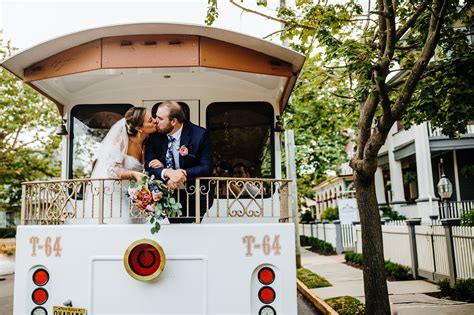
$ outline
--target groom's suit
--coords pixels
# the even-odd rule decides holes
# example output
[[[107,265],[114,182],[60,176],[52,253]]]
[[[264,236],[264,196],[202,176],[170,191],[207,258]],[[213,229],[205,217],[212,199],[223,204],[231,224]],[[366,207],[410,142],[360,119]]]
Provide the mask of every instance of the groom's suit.
[[[179,147],[184,146],[189,150],[186,156],[179,155],[179,167],[187,172],[187,186],[196,184],[192,179],[199,177],[207,177],[212,175],[213,166],[212,163],[212,153],[211,142],[205,129],[188,121],[183,121],[183,124]],[[154,133],[149,136],[145,143],[145,169],[150,175],[154,174],[156,179],[161,179],[164,168],[150,168],[148,165],[151,160],[158,159],[162,162],[166,161],[166,156],[168,145],[168,137],[164,134],[158,133]],[[195,217],[195,198],[192,194],[189,199],[189,217]],[[181,191],[180,201],[183,206],[183,216],[187,213],[184,191]],[[207,210],[206,203],[206,198],[201,198],[200,207],[202,217]],[[182,220],[170,219],[170,222],[193,222],[193,219]],[[213,194],[209,195],[209,208],[212,204],[213,198]],[[201,185],[206,184],[208,183],[201,183]]]

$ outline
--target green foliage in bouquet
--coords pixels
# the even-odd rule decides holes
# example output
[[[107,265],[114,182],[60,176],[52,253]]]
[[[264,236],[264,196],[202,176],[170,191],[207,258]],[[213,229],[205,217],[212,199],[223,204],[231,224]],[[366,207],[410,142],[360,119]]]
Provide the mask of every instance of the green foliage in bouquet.
[[[160,180],[154,179],[154,176],[144,176],[140,182],[132,181],[130,183],[127,194],[133,205],[140,213],[145,214],[150,217],[150,223],[154,225],[151,229],[151,233],[154,234],[160,230],[160,221],[168,217],[177,217],[181,215],[182,205],[178,202],[172,196],[167,186]]]

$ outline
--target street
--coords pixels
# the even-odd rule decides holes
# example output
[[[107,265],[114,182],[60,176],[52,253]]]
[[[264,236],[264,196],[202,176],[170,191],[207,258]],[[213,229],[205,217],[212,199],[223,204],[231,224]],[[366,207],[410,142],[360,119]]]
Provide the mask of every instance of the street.
[[[12,275],[0,276],[0,315],[11,315],[13,312],[13,284],[14,274],[10,274]],[[320,314],[316,308],[309,302],[298,292],[298,315],[311,315]]]
[[[0,315],[11,315],[13,312],[13,280],[14,276],[15,275],[11,274],[10,275],[0,276]]]

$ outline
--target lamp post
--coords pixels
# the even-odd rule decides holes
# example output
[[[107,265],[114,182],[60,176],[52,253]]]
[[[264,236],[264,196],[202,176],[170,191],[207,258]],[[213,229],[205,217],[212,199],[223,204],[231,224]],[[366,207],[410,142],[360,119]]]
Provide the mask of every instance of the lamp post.
[[[441,177],[437,185],[439,195],[444,202],[443,211],[444,213],[448,208],[448,200],[451,196],[453,192],[453,186],[451,182],[446,176],[443,172]],[[446,213],[441,214],[440,212],[440,218],[442,215],[442,218],[446,218]]]

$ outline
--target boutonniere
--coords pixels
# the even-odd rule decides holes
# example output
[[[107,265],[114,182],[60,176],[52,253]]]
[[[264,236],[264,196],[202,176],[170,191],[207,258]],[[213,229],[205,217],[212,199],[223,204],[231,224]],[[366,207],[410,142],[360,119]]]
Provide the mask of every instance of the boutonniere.
[[[184,157],[188,155],[189,153],[189,152],[188,148],[184,145],[182,145],[179,149],[179,154]]]

